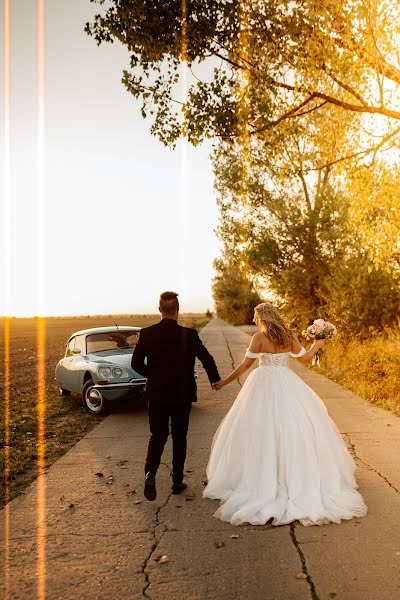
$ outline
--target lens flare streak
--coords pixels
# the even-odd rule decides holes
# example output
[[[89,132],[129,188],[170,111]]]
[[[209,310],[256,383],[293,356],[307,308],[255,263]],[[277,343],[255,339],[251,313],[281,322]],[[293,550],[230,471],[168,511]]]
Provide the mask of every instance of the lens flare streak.
[[[3,274],[4,346],[4,472],[4,493],[5,507],[3,511],[4,527],[4,563],[3,568],[4,596],[5,600],[10,599],[10,515],[9,511],[10,485],[10,322],[8,317],[10,310],[10,272],[11,254],[10,225],[11,203],[10,126],[10,0],[4,0],[4,18],[3,75],[4,129],[3,190],[2,213],[3,231],[2,240]]]
[[[183,104],[182,108],[181,141],[180,189],[180,242],[181,246],[179,254],[180,266],[180,286],[184,288],[184,279],[187,272],[187,263],[185,262],[189,245],[189,229],[188,224],[189,220],[188,199],[188,153],[187,130],[186,105],[188,88],[187,71],[187,0],[181,0],[181,95]]]
[[[36,531],[37,553],[37,600],[45,600],[46,594],[46,491],[45,477],[46,457],[46,432],[45,428],[46,406],[46,374],[45,370],[46,360],[46,330],[44,298],[45,290],[45,251],[44,247],[45,233],[45,0],[37,0],[37,104],[38,108],[37,119],[37,164],[36,217],[37,255],[37,312],[39,316],[37,320],[36,345],[37,361],[37,471],[38,475],[37,486]]]
[[[9,319],[6,315],[4,318],[4,495],[5,507],[3,512],[4,516],[4,545],[5,549],[4,558],[4,584],[5,600],[10,599],[10,516],[9,512],[10,484],[10,324]]]

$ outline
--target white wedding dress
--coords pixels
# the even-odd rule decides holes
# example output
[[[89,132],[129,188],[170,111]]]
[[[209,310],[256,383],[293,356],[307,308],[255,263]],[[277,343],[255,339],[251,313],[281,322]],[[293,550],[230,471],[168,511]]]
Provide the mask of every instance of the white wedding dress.
[[[323,402],[289,367],[289,353],[252,353],[247,351],[246,356],[259,359],[259,366],[250,373],[232,406],[222,421],[214,437],[207,471],[208,483],[203,493],[203,497],[222,500],[214,516],[235,525],[246,523],[261,525],[272,519],[272,525],[283,525],[298,520],[304,525],[319,525],[364,516],[368,510],[362,497],[356,490],[355,464],[335,424],[331,419]],[[305,354],[304,348],[299,354],[294,356]]]

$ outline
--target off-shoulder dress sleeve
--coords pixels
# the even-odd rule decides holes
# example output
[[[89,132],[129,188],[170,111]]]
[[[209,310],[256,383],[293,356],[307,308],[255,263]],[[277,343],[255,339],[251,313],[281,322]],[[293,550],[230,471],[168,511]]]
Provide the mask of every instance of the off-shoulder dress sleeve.
[[[254,353],[249,351],[251,350],[247,349],[245,355],[245,357],[254,359],[258,358],[259,354],[260,353]]]
[[[297,353],[290,353],[290,356],[294,358],[298,358],[302,356],[306,353],[306,349],[302,346],[300,351]]]

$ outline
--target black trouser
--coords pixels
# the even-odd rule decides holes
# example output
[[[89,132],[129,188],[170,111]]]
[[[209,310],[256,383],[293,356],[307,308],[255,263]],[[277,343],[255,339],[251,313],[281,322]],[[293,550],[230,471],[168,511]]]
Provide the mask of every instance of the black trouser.
[[[177,405],[169,404],[155,403],[150,401],[149,406],[149,420],[151,436],[149,442],[147,456],[145,466],[145,473],[150,472],[155,474],[160,464],[161,458],[169,433],[169,423],[171,419],[171,432],[173,443],[173,460],[172,465],[173,469],[172,476],[174,482],[181,482],[183,477],[187,446],[187,432],[191,407],[191,403]]]

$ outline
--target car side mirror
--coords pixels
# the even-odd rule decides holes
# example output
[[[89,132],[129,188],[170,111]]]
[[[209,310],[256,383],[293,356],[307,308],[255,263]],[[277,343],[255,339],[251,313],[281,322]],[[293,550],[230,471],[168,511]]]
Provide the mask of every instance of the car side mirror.
[[[81,350],[79,349],[74,349],[73,352],[73,354],[80,354],[81,352]]]

